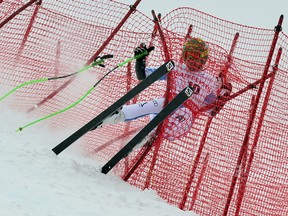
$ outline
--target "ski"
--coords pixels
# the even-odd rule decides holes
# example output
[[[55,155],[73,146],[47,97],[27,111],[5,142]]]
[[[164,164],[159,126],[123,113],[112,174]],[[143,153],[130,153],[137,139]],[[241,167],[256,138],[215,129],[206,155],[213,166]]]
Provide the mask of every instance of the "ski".
[[[194,93],[192,88],[193,87],[189,86],[185,88],[179,93],[179,94],[164,107],[162,111],[155,116],[147,125],[132,138],[125,146],[106,163],[102,168],[101,172],[105,174],[107,174],[117,163],[128,155],[138,143],[139,143],[155,128],[171,114]]]
[[[84,135],[100,123],[106,118],[117,110],[134,97],[138,94],[140,93],[147,88],[156,81],[169,72],[175,67],[175,65],[173,61],[168,61],[161,66],[150,75],[145,78],[145,79],[132,89],[114,103],[97,116],[82,127],[59,144],[52,149],[53,152],[57,155],[59,154],[68,147],[74,142]]]

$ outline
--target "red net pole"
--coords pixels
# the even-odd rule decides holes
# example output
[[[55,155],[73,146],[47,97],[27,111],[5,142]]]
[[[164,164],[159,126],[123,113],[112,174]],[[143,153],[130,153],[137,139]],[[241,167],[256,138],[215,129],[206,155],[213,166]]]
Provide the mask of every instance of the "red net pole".
[[[248,125],[246,131],[246,132],[240,152],[238,158],[237,163],[232,179],[231,183],[230,188],[225,206],[223,214],[224,216],[228,214],[229,207],[231,202],[235,187],[237,180],[240,167],[243,156],[247,148],[248,143],[252,127],[255,117],[258,106],[264,86],[265,81],[265,77],[267,76],[272,59],[275,48],[278,38],[279,34],[282,29],[283,15],[281,15],[279,19],[278,24],[275,28],[275,32],[274,37],[272,41],[271,47],[269,52],[264,70],[262,76],[262,80],[260,83],[258,91],[255,100],[255,105],[251,112],[251,116],[250,116]]]
[[[54,76],[55,77],[57,77],[59,74],[59,68],[60,62],[59,62],[61,50],[61,42],[59,41],[58,40],[57,45],[55,59]],[[37,106],[34,106],[28,109],[26,112],[29,113],[33,111],[47,100],[43,100],[41,101],[37,104],[35,105]],[[56,79],[54,82],[53,90],[55,91],[56,89]]]
[[[240,194],[238,201],[237,199],[236,211],[235,216],[239,215],[240,209],[241,209],[241,205],[245,191],[247,181],[248,181],[249,174],[252,164],[257,145],[260,135],[261,129],[263,124],[265,113],[266,112],[270,97],[272,89],[274,83],[275,75],[278,69],[278,65],[281,57],[282,52],[282,48],[279,48],[277,56],[275,61],[275,65],[273,67],[273,71],[274,71],[273,75],[270,80],[264,101],[264,104],[261,111],[260,117],[258,121],[256,132],[254,137],[254,141],[252,145],[251,151],[247,165],[247,168],[245,172],[244,171],[243,181],[238,190],[238,194]]]
[[[42,1],[36,0],[31,0],[31,1],[24,5],[13,13],[2,22],[0,24],[0,28],[1,28],[11,20],[17,15],[30,6],[36,2],[39,1],[38,3],[41,4]]]
[[[183,196],[182,200],[179,205],[179,208],[183,210],[185,206],[188,196],[189,192],[191,188],[192,184],[199,161],[205,144],[209,129],[211,123],[213,118],[209,118],[209,119],[206,124],[203,136],[202,137],[199,148],[197,152],[197,154],[194,160],[194,161],[190,175],[189,175],[190,177],[186,185]]]
[[[116,28],[113,31],[110,35],[102,45],[91,58],[87,61],[86,65],[90,65],[94,60],[103,50],[113,38],[117,33],[129,17],[136,9],[139,4],[141,1],[142,0],[138,0],[133,4],[135,5],[130,6],[130,10],[128,12],[120,22]]]
[[[27,29],[25,33],[21,44],[17,54],[16,57],[16,64],[18,60],[19,59],[24,48],[29,35],[37,14],[40,6],[42,2],[43,1],[38,1],[40,2],[36,3],[36,7],[30,21]]]
[[[191,35],[193,26],[191,24],[188,28],[187,35],[186,33],[185,39],[187,39],[192,36],[189,35]]]
[[[155,37],[156,38],[158,30],[157,22],[154,22],[154,26],[151,36],[151,41],[150,39],[149,47],[153,46],[154,42]],[[161,14],[159,13],[157,17],[158,20],[161,21]]]
[[[60,63],[61,47],[61,43],[58,39],[56,51],[55,62],[54,72],[54,76],[57,77],[59,76],[59,69]],[[54,82],[53,90],[57,89],[56,88],[56,82]]]
[[[226,85],[227,83],[227,74],[229,70],[229,69],[231,66],[233,54],[237,44],[237,41],[239,37],[239,33],[237,32],[234,37],[231,48],[230,49],[229,53],[227,57],[227,62],[224,67],[222,71],[222,74],[224,81],[223,81]]]
[[[144,150],[143,154],[142,152],[140,152],[141,156],[139,158],[136,163],[134,163],[132,167],[128,170],[127,168],[123,177],[123,180],[126,181],[128,180],[133,173],[141,163],[142,161],[146,156],[149,151],[150,151],[151,145],[150,145]],[[149,47],[153,46],[154,42],[154,38],[155,39],[157,35],[158,29],[156,22],[154,22],[154,27],[151,35],[151,39],[148,46]],[[136,103],[138,96],[137,96],[133,98],[133,103]],[[161,14],[159,13],[157,17],[158,20],[161,20]],[[125,158],[129,158],[129,155],[128,157]],[[129,122],[128,123],[129,125]]]
[[[131,62],[129,62],[127,66],[127,71],[126,88],[126,92],[129,92],[131,90],[132,78],[131,66]],[[125,162],[124,160],[125,168],[125,172],[124,172],[125,174],[128,170],[129,161],[129,157],[127,157],[129,156],[125,157]],[[122,134],[127,134],[129,131],[130,126],[130,122],[129,122],[125,125],[124,129],[124,133]],[[129,102],[128,100],[127,105],[130,104],[130,100]]]
[[[160,132],[163,125],[163,121],[157,128],[156,132],[157,136],[155,142],[154,140],[155,146],[154,153],[147,177],[145,183],[145,188],[147,188],[149,187],[151,178],[154,168],[157,158],[159,149],[163,139],[163,135]],[[165,57],[165,61],[167,61],[171,60],[171,56],[169,52],[164,34],[160,25],[159,20],[156,15],[154,10],[152,10],[152,14],[154,19],[155,24],[157,27],[158,31],[162,44],[163,50]],[[165,99],[164,106],[168,103],[167,96],[167,92],[168,94],[170,89],[169,80],[171,79],[169,74],[168,73],[167,80],[166,95]],[[151,149],[147,148],[147,151]]]
[[[142,151],[138,154],[140,155],[138,160],[133,165],[125,175],[123,178],[124,181],[127,181],[131,176],[137,168],[141,163],[146,156],[149,152],[152,146],[152,144],[150,145],[148,145],[146,149],[142,152]]]
[[[153,143],[155,144],[155,148],[152,161],[150,167],[145,183],[145,188],[148,188],[150,183],[150,178],[152,174],[154,166],[156,161],[157,155],[158,149],[159,151],[160,144],[162,140],[161,134],[158,133],[159,129],[159,127],[160,129],[162,124],[160,124],[157,129],[157,133],[156,131],[157,136],[156,140],[144,150],[140,157],[137,161],[129,171],[123,178],[126,182],[132,174],[137,168],[148,153],[153,145]],[[170,60],[170,56],[168,50],[164,34],[163,33],[160,25],[159,22],[161,18],[161,14],[157,14],[159,15],[157,17],[156,14],[154,10],[152,10],[152,15],[154,19],[154,28],[152,33],[152,37],[151,41],[153,41],[157,33],[158,32],[162,42],[163,50],[165,54],[165,58],[167,61]],[[152,42],[149,43],[152,44]]]
[[[162,42],[163,50],[165,57],[165,61],[167,61],[171,60],[171,56],[167,46],[166,40],[163,32],[159,22],[160,22],[160,21],[156,15],[155,11],[153,10],[152,9],[152,13],[154,20],[155,24],[157,27],[161,41]]]
[[[244,180],[245,174],[245,173],[248,157],[248,147],[247,149],[243,156],[241,167],[240,180],[239,179],[241,185]],[[255,96],[254,94],[251,98],[250,108],[249,113],[249,117],[251,114],[251,112],[255,104]],[[237,203],[238,201],[242,195],[242,194],[238,192],[237,197]],[[248,119],[247,123],[248,125],[249,121]]]
[[[209,158],[209,154],[206,154],[203,165],[199,178],[197,182],[197,184],[195,188],[195,190],[193,194],[191,204],[189,209],[190,211],[192,210],[194,205],[197,198],[197,197],[200,187],[202,180],[206,171],[207,166],[208,164]]]
[[[206,106],[202,108],[201,108],[199,112],[204,112],[209,110],[217,106],[218,106],[219,103],[223,102],[227,102],[231,100],[248,91],[248,90],[255,89],[257,85],[264,81],[263,80],[265,81],[270,78],[274,75],[274,72],[272,72],[268,74],[263,78],[261,78],[252,83],[248,84],[246,87],[231,95],[213,103]]]

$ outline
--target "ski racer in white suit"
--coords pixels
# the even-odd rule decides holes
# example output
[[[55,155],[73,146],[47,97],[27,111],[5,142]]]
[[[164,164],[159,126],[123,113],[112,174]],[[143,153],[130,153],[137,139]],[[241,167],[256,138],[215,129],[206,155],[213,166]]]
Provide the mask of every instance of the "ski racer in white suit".
[[[191,129],[197,112],[203,107],[214,102],[224,96],[230,95],[233,86],[229,83],[224,83],[221,74],[216,77],[204,71],[203,68],[208,58],[209,48],[203,40],[199,38],[190,38],[184,43],[182,53],[183,63],[175,63],[175,68],[169,73],[173,72],[175,76],[173,76],[173,85],[175,89],[175,94],[179,93],[182,90],[189,85],[194,88],[194,94],[172,115],[179,115],[181,118],[176,117],[171,119],[174,121],[178,119],[180,121],[176,123],[171,122],[171,125],[177,125],[178,128],[176,134],[174,129],[173,138],[167,131],[166,139],[173,139],[183,135]],[[163,98],[158,98],[153,100],[129,105],[124,105],[121,110],[117,111],[107,118],[100,124],[92,129],[95,129],[104,125],[134,120],[148,115],[152,118],[162,110],[165,99]],[[146,57],[136,60],[135,68],[137,77],[140,81],[144,79],[156,70],[156,68],[146,68]],[[207,112],[208,115],[214,116],[221,110],[225,103],[220,104],[222,105],[208,111]],[[138,55],[148,49],[142,44],[134,50],[134,54]],[[190,115],[183,125],[181,125],[183,115],[181,115],[181,110],[186,113],[186,119],[188,112]],[[163,76],[160,80],[163,80],[167,77]]]

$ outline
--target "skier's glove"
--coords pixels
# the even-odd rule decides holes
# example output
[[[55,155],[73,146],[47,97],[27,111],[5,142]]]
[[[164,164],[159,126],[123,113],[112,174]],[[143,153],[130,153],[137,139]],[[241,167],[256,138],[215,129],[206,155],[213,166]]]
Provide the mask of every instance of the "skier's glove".
[[[151,51],[154,50],[154,47],[152,46],[148,48],[146,47],[145,43],[141,43],[134,51],[134,55],[135,57],[145,52],[147,54],[145,54],[139,58],[139,57],[136,58],[136,62],[135,67],[136,75],[138,80],[142,80],[146,78],[145,70],[146,66],[146,56],[148,56]]]
[[[219,90],[218,93],[218,98],[225,97],[229,96],[231,94],[232,90],[232,84],[230,83],[226,83],[228,84],[223,84]]]
[[[218,97],[218,101],[221,101],[220,103],[218,102],[216,107],[212,110],[211,115],[213,117],[217,115],[224,106],[226,102],[222,101],[221,100],[225,98],[226,97],[230,96],[230,95],[232,91],[232,84],[230,83],[225,83],[227,84],[222,84],[222,85],[218,91],[217,93]]]
[[[147,48],[145,44],[146,43],[141,43],[136,49],[135,47],[134,54],[135,57],[145,52],[148,54],[142,56],[141,58],[137,58],[137,61],[142,61],[146,59],[146,57],[149,53]]]

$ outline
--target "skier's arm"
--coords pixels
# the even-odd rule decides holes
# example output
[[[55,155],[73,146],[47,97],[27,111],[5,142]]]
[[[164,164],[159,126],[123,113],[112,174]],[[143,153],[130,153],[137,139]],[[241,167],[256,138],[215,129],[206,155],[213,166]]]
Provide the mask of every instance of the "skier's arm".
[[[146,66],[146,56],[143,56],[143,57],[136,60],[135,67],[136,75],[138,80],[142,80],[146,78],[145,70]],[[143,42],[141,45],[134,50],[134,54],[135,56],[140,54],[148,50],[145,44]]]
[[[219,79],[221,79],[221,86],[218,91],[217,94],[217,100],[220,101],[224,98],[229,96],[231,94],[232,90],[232,84],[229,82],[225,82],[224,79],[221,78],[221,75],[220,75]],[[221,102],[211,111],[211,115],[212,117],[217,115],[224,106],[226,102]]]
[[[144,79],[151,74],[158,68],[154,67],[147,67],[146,69],[146,56],[143,56],[143,57],[136,60],[135,66],[136,76],[138,80],[142,80]],[[150,47],[148,50],[144,43],[140,43],[142,44],[134,50],[134,54],[135,56],[140,54],[146,51],[149,53],[149,49],[151,51]],[[167,76],[166,75],[162,77],[158,80],[166,80]]]

